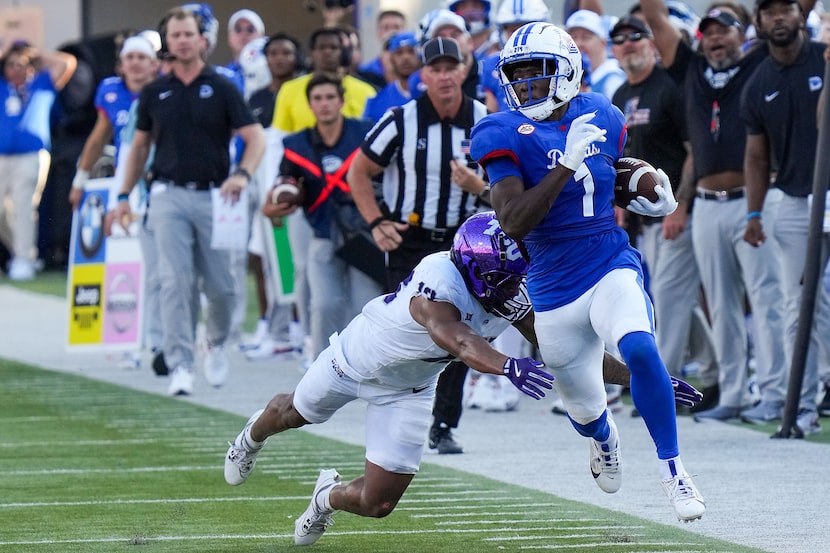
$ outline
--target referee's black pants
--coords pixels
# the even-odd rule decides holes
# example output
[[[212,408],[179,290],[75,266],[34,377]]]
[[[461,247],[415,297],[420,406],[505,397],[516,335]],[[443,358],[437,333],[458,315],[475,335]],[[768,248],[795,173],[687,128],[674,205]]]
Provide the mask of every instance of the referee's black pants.
[[[442,372],[437,383],[435,400],[433,408],[433,426],[438,426],[442,423],[451,428],[457,428],[462,413],[463,389],[468,369],[466,365],[459,361],[452,361]],[[450,233],[444,241],[425,241],[409,239],[404,231],[402,242],[398,249],[388,252],[387,271],[387,284],[389,292],[394,291],[402,280],[406,278],[420,261],[429,254],[451,249],[454,233]]]

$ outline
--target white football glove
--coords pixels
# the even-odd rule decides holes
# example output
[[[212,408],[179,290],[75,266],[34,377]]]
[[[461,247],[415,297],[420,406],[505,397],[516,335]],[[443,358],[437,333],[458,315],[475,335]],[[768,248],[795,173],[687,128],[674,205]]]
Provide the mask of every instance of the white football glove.
[[[581,165],[586,155],[588,146],[594,142],[606,142],[606,131],[589,122],[596,116],[596,112],[592,112],[581,115],[573,121],[566,137],[566,142],[565,151],[559,161],[560,164],[574,171]]]
[[[668,177],[662,169],[657,169],[663,184],[655,186],[654,190],[658,197],[657,202],[652,202],[643,196],[639,196],[635,199],[631,200],[627,208],[630,211],[643,216],[658,217],[669,215],[677,209],[678,203],[674,197],[671,184]]]

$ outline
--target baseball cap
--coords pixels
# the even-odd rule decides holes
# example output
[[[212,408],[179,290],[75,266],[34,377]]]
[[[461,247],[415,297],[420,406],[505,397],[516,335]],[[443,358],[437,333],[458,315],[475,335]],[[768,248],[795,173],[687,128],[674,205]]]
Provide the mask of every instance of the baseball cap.
[[[257,32],[264,35],[265,29],[264,22],[258,14],[252,10],[248,9],[240,9],[232,14],[228,23],[228,30],[233,29],[237,22],[243,19],[249,21],[257,31]]]
[[[429,39],[433,38],[436,32],[442,27],[449,26],[453,26],[465,33],[468,33],[466,23],[463,17],[449,10],[441,10],[431,21],[425,34],[425,38]]]
[[[389,38],[387,50],[392,53],[402,47],[417,47],[419,43],[414,32],[408,31],[403,31],[393,35]]]
[[[136,35],[130,37],[125,40],[120,51],[119,56],[122,57],[135,52],[143,54],[152,59],[156,59],[156,51],[152,43],[148,39],[143,36]]]
[[[429,65],[442,58],[447,58],[460,63],[463,59],[458,42],[450,38],[439,37],[428,40],[424,45],[422,51],[425,65]]]
[[[705,17],[701,19],[698,29],[703,32],[710,23],[717,23],[726,27],[735,27],[740,30],[744,29],[739,19],[729,12],[716,8],[709,11]]]
[[[756,0],[755,5],[756,9],[764,9],[771,3],[776,0]],[[778,0],[776,1],[781,1],[785,3],[794,4],[799,2],[796,0]]]
[[[620,18],[610,31],[609,35],[612,37],[617,34],[623,29],[632,29],[636,32],[639,32],[651,36],[651,31],[647,24],[641,19],[635,16],[627,15]]]
[[[602,22],[601,17],[594,11],[582,9],[574,12],[566,21],[565,28],[569,32],[574,28],[583,28],[593,33],[603,39],[607,39],[606,29]]]

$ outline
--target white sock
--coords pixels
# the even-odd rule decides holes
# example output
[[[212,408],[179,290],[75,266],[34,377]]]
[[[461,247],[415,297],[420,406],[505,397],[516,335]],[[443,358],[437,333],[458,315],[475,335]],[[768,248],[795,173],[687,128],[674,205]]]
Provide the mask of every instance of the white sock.
[[[315,497],[315,501],[318,508],[323,512],[330,512],[334,511],[330,501],[330,494],[333,488],[340,484],[336,484],[323,490]]]
[[[685,472],[682,462],[679,456],[668,459],[660,459],[658,463],[661,479],[666,480],[670,479],[679,474],[684,474]]]
[[[266,441],[259,442],[255,440],[251,437],[251,431],[252,425],[243,430],[243,443],[248,450],[252,451],[256,451],[262,448],[265,442]]]

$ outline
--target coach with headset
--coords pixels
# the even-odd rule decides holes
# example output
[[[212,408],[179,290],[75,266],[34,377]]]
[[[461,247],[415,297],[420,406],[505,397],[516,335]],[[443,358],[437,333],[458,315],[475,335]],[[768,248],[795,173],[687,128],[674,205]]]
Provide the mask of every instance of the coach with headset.
[[[235,85],[205,63],[206,41],[199,16],[187,9],[175,8],[168,12],[162,25],[164,38],[172,59],[170,72],[144,88],[139,98],[136,131],[126,165],[124,179],[113,218],[122,224],[131,216],[128,195],[141,176],[152,145],[156,148],[150,179],[150,205],[147,224],[154,230],[159,257],[159,276],[161,283],[161,312],[165,361],[172,370],[168,394],[187,395],[193,393],[194,375],[195,314],[192,305],[198,278],[209,301],[208,328],[209,351],[204,363],[204,373],[209,384],[220,387],[227,379],[228,363],[224,350],[236,297],[228,250],[211,249],[213,226],[212,188],[220,189],[221,201],[236,202],[252,178],[265,149],[265,136]],[[236,132],[245,143],[244,154],[235,172],[230,177],[229,142]]]

